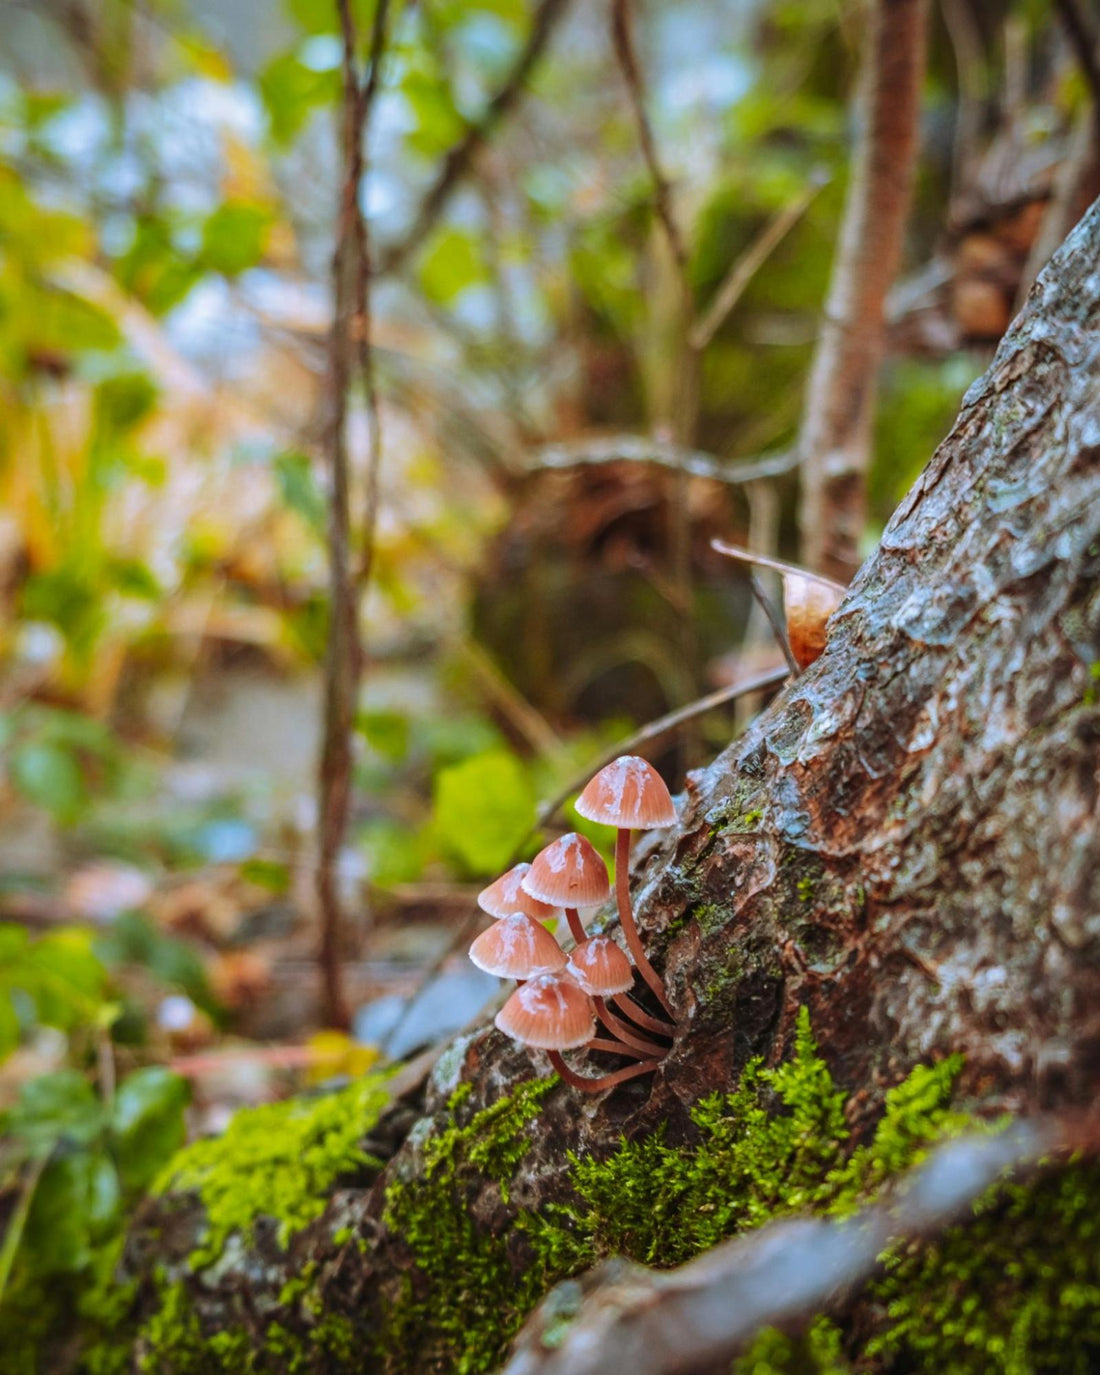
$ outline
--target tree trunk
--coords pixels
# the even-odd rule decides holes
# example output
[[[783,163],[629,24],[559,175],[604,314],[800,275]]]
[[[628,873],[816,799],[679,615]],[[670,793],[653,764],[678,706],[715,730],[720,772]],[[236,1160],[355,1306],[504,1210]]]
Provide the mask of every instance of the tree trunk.
[[[925,68],[926,0],[869,0],[865,7],[868,24],[856,107],[860,125],[838,248],[807,391],[799,447],[803,481],[802,526],[805,564],[844,583],[858,567],[866,514],[866,478],[870,460],[877,381],[883,343],[885,302],[899,265],[918,152],[921,92]]]
[[[1087,1107],[1098,1090],[1100,951],[1100,706],[1100,201],[1043,273],[985,377],[969,390],[957,423],[899,509],[834,619],[825,653],[711,767],[689,778],[678,826],[641,846],[632,883],[640,928],[658,967],[664,969],[679,1025],[674,1050],[656,1073],[590,1102],[552,1079],[520,1089],[548,1067],[486,1025],[448,1047],[423,1085],[409,1089],[385,1112],[366,1144],[386,1165],[358,1167],[325,1190],[326,1212],[283,1244],[267,1224],[225,1246],[214,1265],[195,1259],[205,1220],[196,1195],[176,1190],[151,1201],[130,1238],[122,1275],[136,1282],[130,1321],[145,1324],[131,1349],[158,1370],[185,1369],[166,1344],[164,1312],[186,1312],[187,1341],[240,1339],[275,1371],[291,1369],[290,1333],[310,1370],[493,1370],[522,1315],[570,1265],[538,1244],[532,1221],[567,1203],[578,1227],[575,1155],[601,1161],[626,1137],[647,1142],[661,1123],[670,1149],[699,1133],[688,1111],[705,1094],[736,1088],[750,1056],[777,1066],[791,1058],[797,1009],[806,1006],[823,1061],[849,1096],[846,1118],[856,1140],[866,1140],[888,1091],[914,1066],[955,1052],[965,1056],[956,1101],[980,1114]],[[626,1218],[638,1200],[622,1183],[611,1212]]]

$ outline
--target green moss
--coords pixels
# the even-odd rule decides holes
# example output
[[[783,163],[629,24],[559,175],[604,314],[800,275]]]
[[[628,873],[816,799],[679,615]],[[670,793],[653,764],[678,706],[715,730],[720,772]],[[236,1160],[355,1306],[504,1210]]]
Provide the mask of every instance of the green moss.
[[[811,877],[807,876],[798,880],[796,887],[799,899],[804,903],[811,901],[813,897],[815,885],[814,881]]]
[[[900,1249],[889,1257],[887,1278],[875,1289],[875,1298],[886,1306],[888,1326],[869,1343],[867,1351],[888,1366],[901,1362],[907,1371],[941,1375],[1041,1375],[1088,1375],[1100,1366],[1100,1164],[1086,1163],[1059,1169],[1028,1185],[997,1186],[977,1205],[975,1221],[951,1230],[934,1244]]]
[[[918,1069],[888,1097],[885,1113],[870,1144],[846,1155],[845,1100],[817,1053],[805,1008],[799,1018],[794,1055],[788,1063],[768,1070],[758,1060],[748,1064],[736,1091],[704,1098],[691,1113],[698,1136],[686,1145],[670,1145],[662,1132],[625,1143],[606,1160],[573,1159],[576,1202],[518,1221],[528,1233],[547,1276],[575,1273],[607,1255],[620,1254],[654,1266],[678,1265],[731,1236],[798,1210],[847,1211],[893,1173],[903,1152],[912,1163],[928,1142],[957,1129],[967,1120],[948,1106],[959,1061]]]
[[[309,1099],[296,1099],[237,1112],[222,1137],[198,1141],[180,1151],[159,1178],[153,1192],[196,1190],[206,1211],[207,1227],[202,1244],[191,1257],[192,1268],[200,1269],[216,1261],[231,1234],[239,1231],[248,1243],[255,1220],[264,1215],[279,1221],[279,1242],[284,1246],[292,1235],[324,1212],[330,1184],[341,1175],[379,1166],[358,1144],[375,1122],[389,1099],[384,1076],[366,1076],[340,1092]]]
[[[818,1317],[800,1337],[789,1337],[771,1328],[761,1330],[746,1353],[734,1362],[732,1375],[850,1375],[852,1369],[844,1356],[842,1330],[826,1317]]]
[[[424,1142],[422,1167],[414,1178],[393,1183],[387,1193],[384,1221],[410,1250],[414,1265],[398,1302],[385,1305],[375,1343],[379,1368],[386,1371],[452,1370],[461,1373],[495,1369],[515,1329],[540,1295],[542,1286],[537,1275],[516,1276],[505,1238],[479,1230],[469,1209],[469,1193],[487,1178],[497,1181],[504,1201],[508,1199],[508,1185],[531,1143],[526,1130],[557,1078],[530,1081],[475,1115],[463,1126],[458,1119],[472,1088],[464,1083],[451,1098],[452,1125]]]

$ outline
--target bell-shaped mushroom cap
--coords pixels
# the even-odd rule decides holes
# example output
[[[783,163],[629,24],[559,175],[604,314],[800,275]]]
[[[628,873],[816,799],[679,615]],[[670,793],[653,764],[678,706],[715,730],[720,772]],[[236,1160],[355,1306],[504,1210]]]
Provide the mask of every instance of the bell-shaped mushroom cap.
[[[589,841],[574,831],[562,836],[547,846],[536,856],[522,882],[523,889],[540,901],[563,907],[579,908],[598,905],[610,896],[610,883],[606,865]]]
[[[516,865],[479,893],[477,901],[480,908],[495,918],[502,918],[516,912],[522,912],[540,922],[561,916],[560,908],[540,901],[525,891],[522,886],[522,881],[532,866],[525,862]]]
[[[489,973],[500,977],[524,980],[543,974],[564,970],[566,957],[555,938],[539,923],[523,913],[515,912],[497,921],[473,941],[468,956],[476,966]]]
[[[527,982],[513,993],[496,1016],[496,1026],[507,1035],[524,1044],[547,1050],[563,1050],[582,1046],[594,1037],[595,1029],[595,1008],[590,996],[568,977],[547,974]]]
[[[626,991],[633,986],[634,970],[626,954],[609,936],[594,936],[577,945],[569,956],[567,971],[586,992],[595,996],[609,997]]]
[[[788,639],[794,657],[800,668],[805,669],[819,657],[824,650],[828,620],[845,596],[845,589],[828,582],[795,573],[786,573],[783,577],[784,602]]]
[[[585,788],[575,804],[578,813],[589,820],[626,829],[648,829],[673,825],[678,817],[667,787],[657,771],[643,758],[636,756],[622,756],[598,772]]]

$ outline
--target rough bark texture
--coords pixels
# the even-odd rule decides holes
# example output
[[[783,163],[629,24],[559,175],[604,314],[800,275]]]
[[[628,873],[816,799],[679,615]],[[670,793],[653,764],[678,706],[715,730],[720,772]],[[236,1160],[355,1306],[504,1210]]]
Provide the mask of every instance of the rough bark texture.
[[[569,1149],[600,1154],[665,1122],[668,1141],[691,1132],[686,1111],[702,1094],[734,1086],[750,1055],[778,1063],[788,1051],[798,1005],[808,1005],[822,1056],[851,1097],[850,1122],[859,1137],[880,1109],[884,1092],[918,1062],[961,1051],[963,1099],[989,1112],[1087,1105],[1100,1080],[1100,830],[1097,824],[1100,735],[1100,202],[1044,273],[986,375],[968,391],[958,422],[900,508],[834,619],[826,651],[710,768],[690,778],[678,826],[639,847],[633,883],[638,920],[658,968],[664,968],[680,1025],[675,1049],[656,1074],[591,1103],[559,1084],[542,1099],[508,1191],[498,1185],[501,1161],[469,1165],[466,1190],[474,1237],[491,1238],[514,1259],[516,1283],[524,1272],[524,1246],[512,1229],[517,1208],[536,1209],[569,1194]],[[322,1218],[281,1248],[268,1228],[200,1274],[187,1263],[202,1232],[202,1210],[189,1194],[153,1199],[130,1241],[124,1269],[137,1280],[136,1317],[148,1317],[163,1301],[163,1278],[183,1285],[204,1332],[242,1327],[259,1348],[273,1318],[294,1325],[283,1283],[309,1263],[314,1304],[352,1318],[364,1341],[414,1291],[409,1238],[383,1220],[387,1191],[431,1173],[431,1145],[452,1121],[447,1099],[461,1081],[470,1085],[463,1112],[489,1105],[546,1067],[487,1026],[450,1047],[427,1082],[384,1115],[368,1145],[389,1162],[378,1176],[345,1177]],[[384,1369],[361,1343],[346,1363],[317,1368]],[[400,1369],[444,1369],[414,1352]]]
[[[807,392],[799,449],[803,476],[802,528],[807,565],[845,583],[860,563],[859,551],[866,521],[866,476],[869,465],[878,371],[883,344],[885,300],[899,265],[917,157],[927,22],[927,0],[869,0],[865,7],[867,29],[857,105],[860,127],[840,238]]]

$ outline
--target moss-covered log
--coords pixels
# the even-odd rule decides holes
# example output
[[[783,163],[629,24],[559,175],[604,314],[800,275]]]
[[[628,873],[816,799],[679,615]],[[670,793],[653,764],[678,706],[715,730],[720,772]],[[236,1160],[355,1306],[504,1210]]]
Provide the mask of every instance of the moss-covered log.
[[[356,1140],[331,1151],[332,1126],[315,1141],[325,1168],[297,1173],[290,1158],[274,1185],[256,1158],[186,1156],[139,1219],[120,1272],[133,1289],[128,1314],[96,1358],[125,1370],[491,1371],[501,1360],[512,1332],[550,1283],[613,1251],[666,1264],[778,1212],[839,1206],[870,1193],[932,1138],[974,1117],[1087,1105],[1100,1085],[1100,825],[1100,207],[1094,207],[1056,258],[835,616],[825,654],[722,757],[689,781],[678,828],[642,847],[633,882],[641,928],[667,978],[680,1025],[674,1050],[657,1074],[592,1103],[545,1077],[547,1069],[487,1026],[449,1047],[426,1082],[374,1116],[369,1093],[346,1102]],[[1100,1354],[1100,1290],[1095,1233],[1100,1187],[1084,1165],[990,1208],[966,1250],[976,1285],[996,1281],[995,1299],[970,1303],[958,1247],[899,1259],[881,1293],[865,1295],[845,1328],[816,1327],[793,1357],[773,1345],[752,1368],[842,1369],[845,1348],[886,1369],[1085,1370]],[[1028,1238],[1018,1282],[1005,1284],[1004,1248],[1013,1234]],[[1053,1311],[1072,1288],[1072,1321]],[[926,1302],[906,1304],[910,1284]]]

